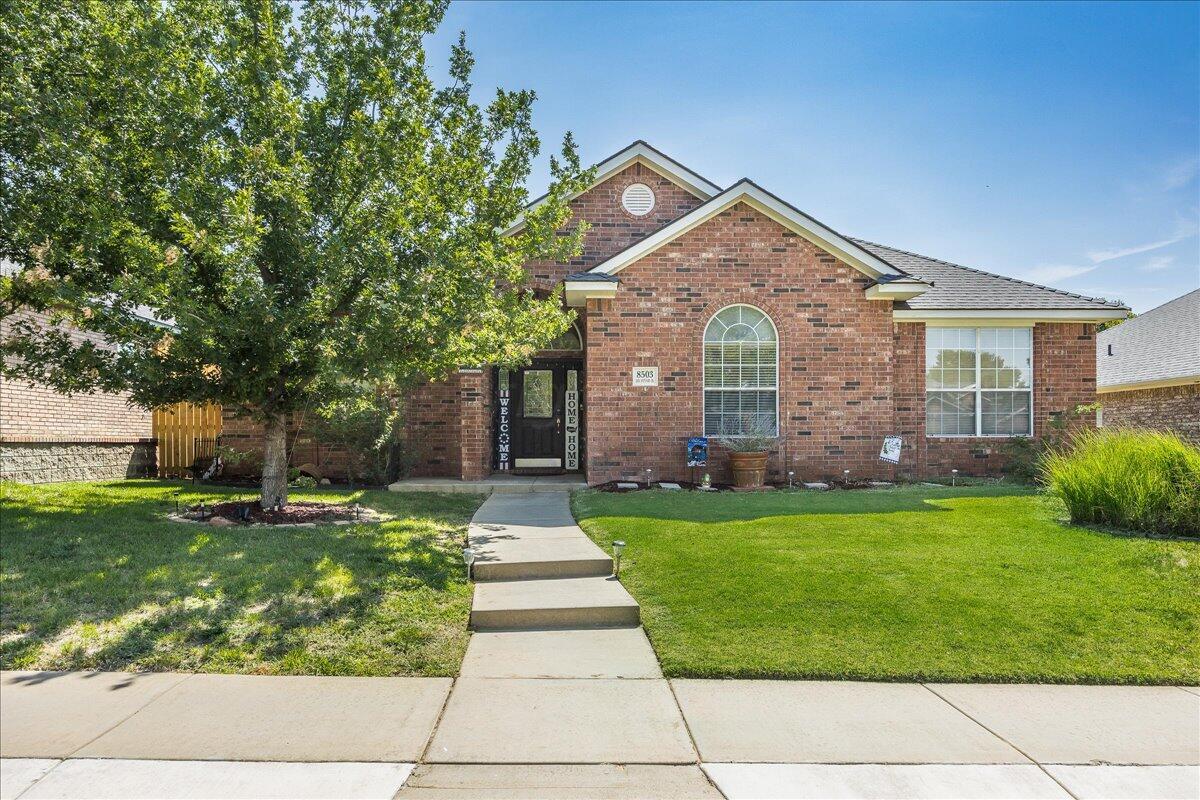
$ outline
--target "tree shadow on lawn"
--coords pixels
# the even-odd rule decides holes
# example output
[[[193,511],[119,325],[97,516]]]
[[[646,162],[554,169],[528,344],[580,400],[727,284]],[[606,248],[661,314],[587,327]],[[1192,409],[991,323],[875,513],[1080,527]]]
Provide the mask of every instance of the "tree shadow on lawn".
[[[786,491],[754,493],[714,493],[653,491],[624,494],[591,492],[577,494],[573,509],[579,521],[597,517],[627,517],[694,522],[733,522],[783,516],[876,514],[916,512],[946,512],[954,510],[939,503],[950,500],[1036,495],[1035,488],[1014,484],[994,484],[959,487],[906,486],[872,490]]]
[[[114,483],[72,488],[71,495],[33,504],[6,498],[2,564],[5,603],[0,611],[0,663],[5,668],[74,669],[176,669],[210,671],[312,671],[314,663],[303,654],[307,646],[334,654],[324,661],[348,672],[361,668],[339,662],[339,646],[367,659],[367,671],[386,665],[403,670],[402,656],[379,651],[392,645],[399,651],[417,651],[424,640],[445,639],[441,625],[456,624],[465,632],[470,593],[460,563],[456,528],[466,521],[458,509],[448,512],[436,498],[399,501],[389,498],[364,497],[365,504],[406,517],[377,525],[300,528],[213,528],[165,521],[163,499],[176,491],[172,485]],[[198,495],[213,496],[207,487],[198,487]]]

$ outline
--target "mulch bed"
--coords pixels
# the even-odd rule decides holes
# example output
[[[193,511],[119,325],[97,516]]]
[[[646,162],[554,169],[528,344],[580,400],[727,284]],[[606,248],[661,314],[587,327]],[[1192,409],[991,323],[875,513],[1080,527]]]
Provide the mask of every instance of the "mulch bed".
[[[213,523],[214,518],[224,520],[229,524],[250,525],[299,525],[364,523],[380,521],[380,515],[370,509],[362,508],[357,516],[352,506],[342,504],[308,501],[290,501],[282,510],[262,509],[257,500],[246,501],[229,501],[211,505],[207,504],[191,506],[178,519],[184,521]],[[244,517],[248,509],[249,518]]]
[[[790,487],[786,481],[767,481],[764,486],[751,489],[737,489],[730,484],[713,482],[710,490],[720,492],[731,491],[752,492],[757,491],[784,490],[807,491],[798,478]],[[856,490],[880,488],[879,484],[865,479],[830,479],[821,482],[828,484],[829,489],[844,490]],[[613,493],[629,493],[647,490],[644,481],[637,481],[637,488],[619,488],[617,483],[631,483],[635,481],[611,481],[590,487],[597,491]],[[686,481],[676,481],[683,491],[699,491],[701,485]],[[658,481],[651,488],[659,489]]]

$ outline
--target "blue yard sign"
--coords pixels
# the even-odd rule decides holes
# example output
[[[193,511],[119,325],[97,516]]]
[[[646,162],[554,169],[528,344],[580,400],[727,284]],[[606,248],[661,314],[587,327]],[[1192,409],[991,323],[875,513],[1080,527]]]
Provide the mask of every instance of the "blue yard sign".
[[[687,442],[687,465],[690,467],[703,467],[707,465],[708,447],[708,439],[705,437],[690,437]]]

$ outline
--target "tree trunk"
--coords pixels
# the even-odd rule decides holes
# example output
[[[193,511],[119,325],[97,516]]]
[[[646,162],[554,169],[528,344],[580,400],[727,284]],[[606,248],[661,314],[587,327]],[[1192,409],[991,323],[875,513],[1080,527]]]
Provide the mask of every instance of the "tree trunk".
[[[275,413],[268,417],[265,426],[265,448],[261,484],[261,494],[260,501],[263,508],[272,507],[278,500],[286,505],[287,500],[288,484],[287,479],[288,461],[286,445],[287,427],[287,414]]]

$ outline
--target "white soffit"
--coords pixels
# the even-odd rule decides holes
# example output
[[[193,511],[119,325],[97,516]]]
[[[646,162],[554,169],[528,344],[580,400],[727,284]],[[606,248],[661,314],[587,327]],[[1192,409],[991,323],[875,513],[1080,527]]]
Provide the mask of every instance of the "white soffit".
[[[662,229],[596,266],[590,272],[613,274],[742,201],[787,228],[797,233],[872,278],[904,274],[876,256],[771,194],[747,179],[743,179],[706,203]]]
[[[583,192],[571,196],[572,199],[604,182],[634,163],[638,163],[682,187],[702,200],[708,200],[721,192],[721,188],[688,169],[643,141],[639,140],[596,166],[596,178]],[[526,218],[523,212],[509,229],[503,231],[506,236],[520,231]],[[536,208],[544,202],[544,196],[529,204],[528,209]]]
[[[893,310],[893,319],[900,322],[923,322],[928,325],[940,327],[1019,326],[1030,325],[1037,322],[1098,322],[1115,319],[1123,319],[1129,312],[1125,309],[1011,309],[941,309],[935,310],[899,309]]]
[[[565,300],[569,307],[583,307],[588,299],[611,299],[615,297],[618,284],[614,282],[602,281],[579,281],[565,280],[564,285]]]

